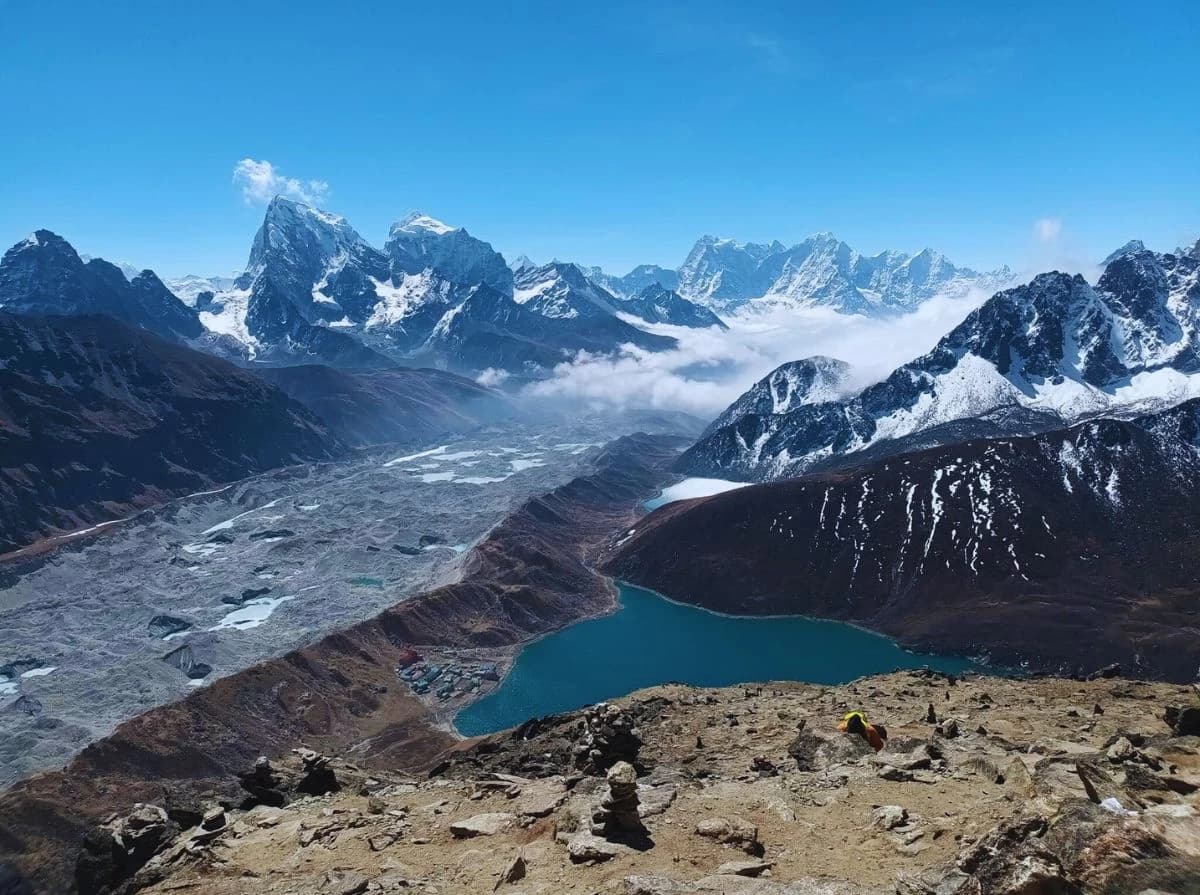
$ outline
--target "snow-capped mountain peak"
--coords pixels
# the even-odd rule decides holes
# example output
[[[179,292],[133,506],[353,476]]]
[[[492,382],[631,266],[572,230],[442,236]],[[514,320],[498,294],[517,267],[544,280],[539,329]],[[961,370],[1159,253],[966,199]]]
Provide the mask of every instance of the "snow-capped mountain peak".
[[[576,318],[615,314],[619,309],[616,297],[590,280],[577,264],[566,262],[552,262],[540,267],[523,269],[514,275],[513,298],[516,303],[543,316],[558,318]]]
[[[1101,266],[1105,267],[1112,262],[1121,257],[1128,254],[1145,251],[1146,247],[1142,241],[1137,239],[1132,239],[1117,249],[1112,252],[1101,262]]]
[[[830,232],[819,232],[788,248],[778,241],[765,245],[707,236],[697,242],[679,272],[679,291],[684,297],[719,310],[825,306],[842,312],[874,315],[908,312],[932,296],[946,292],[959,294],[978,284],[992,290],[1012,280],[1007,268],[986,275],[952,265],[944,256],[925,248],[914,256],[888,250],[873,256],[862,255]]]
[[[433,217],[420,212],[413,212],[392,225],[391,232],[399,231],[414,232],[426,232],[438,235],[444,235],[461,228],[452,227]]]
[[[804,405],[833,401],[844,393],[850,370],[849,364],[837,359],[818,355],[782,364],[757,382],[708,426],[704,435],[727,426],[733,425],[748,415],[767,416],[787,414]]]
[[[1056,273],[1041,274],[1026,285],[997,293],[946,335],[930,353],[898,368],[887,379],[846,400],[803,406],[779,419],[746,415],[712,431],[685,455],[684,466],[692,473],[758,479],[785,477],[823,466],[842,466],[883,454],[970,437],[1036,432],[1098,414],[1123,415],[1156,411],[1200,394],[1200,259],[1142,251],[1123,255],[1111,262],[1094,288],[1080,276]]]
[[[465,228],[451,227],[424,214],[414,213],[395,223],[390,230],[385,250],[396,273],[419,274],[428,269],[441,277],[459,285],[470,286],[482,283],[502,292],[510,292],[512,287],[512,273],[504,259],[490,244],[471,235]]]

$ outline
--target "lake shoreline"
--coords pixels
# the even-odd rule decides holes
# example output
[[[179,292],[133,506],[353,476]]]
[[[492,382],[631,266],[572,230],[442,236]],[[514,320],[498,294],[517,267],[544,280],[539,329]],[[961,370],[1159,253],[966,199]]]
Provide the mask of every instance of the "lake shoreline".
[[[575,622],[522,645],[498,686],[461,707],[454,717],[454,729],[465,738],[495,733],[531,718],[558,714],[637,690],[675,682],[704,688],[782,682],[837,685],[875,674],[906,668],[930,668],[953,674],[986,670],[968,657],[917,653],[883,634],[835,620],[796,616],[748,616],[719,613],[678,601],[632,583],[620,581],[617,610],[595,618]],[[639,655],[638,663],[623,662],[623,656]]]

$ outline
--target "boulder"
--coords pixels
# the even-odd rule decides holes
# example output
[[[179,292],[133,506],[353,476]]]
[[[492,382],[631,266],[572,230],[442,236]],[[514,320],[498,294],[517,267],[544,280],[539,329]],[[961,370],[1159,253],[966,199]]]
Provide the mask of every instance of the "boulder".
[[[331,759],[308,748],[298,748],[291,751],[300,757],[303,770],[295,785],[295,791],[307,795],[322,795],[339,791],[340,787],[335,774],[330,765]]]
[[[477,815],[451,823],[449,828],[452,835],[456,838],[469,838],[494,835],[515,824],[517,819],[517,815],[506,812],[491,812]]]
[[[755,856],[761,856],[763,849],[758,839],[757,827],[745,820],[734,816],[720,816],[702,820],[697,826],[695,831],[697,835],[725,844],[735,846]]]
[[[509,885],[518,882],[526,876],[527,870],[527,866],[523,854],[519,853],[504,867],[493,891],[497,891],[504,885]]]
[[[161,639],[165,638],[173,634],[188,630],[193,627],[193,623],[185,619],[165,614],[161,614],[153,616],[148,623],[149,636]]]
[[[758,877],[772,868],[773,862],[758,860],[746,861],[733,861],[722,863],[716,872],[720,875],[728,875],[750,877]]]
[[[897,805],[884,805],[872,810],[871,828],[880,831],[889,831],[906,823],[908,819],[908,811],[902,807]]]
[[[179,827],[170,820],[165,810],[159,806],[138,803],[128,814],[114,818],[102,826],[93,828],[86,833],[76,864],[75,881],[80,895],[102,895],[116,890],[135,875],[149,860],[165,848],[179,832]]]
[[[1176,736],[1200,736],[1200,706],[1193,705],[1184,707],[1169,707],[1165,713],[1164,718]]]
[[[569,839],[567,845],[569,858],[572,863],[598,863],[610,860],[625,851],[626,847],[589,833],[579,833]]]

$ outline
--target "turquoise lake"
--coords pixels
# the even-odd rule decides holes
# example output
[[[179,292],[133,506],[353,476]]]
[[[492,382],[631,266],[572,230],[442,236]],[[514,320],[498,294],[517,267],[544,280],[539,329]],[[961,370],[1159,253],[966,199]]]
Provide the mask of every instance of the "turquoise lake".
[[[571,710],[646,687],[673,681],[708,687],[787,679],[828,685],[844,683],[864,675],[926,666],[955,674],[976,667],[967,659],[909,653],[888,638],[842,623],[793,616],[762,618],[724,616],[669,601],[649,590],[621,584],[619,610],[613,614],[575,624],[535,642],[521,652],[513,668],[497,689],[457,714],[455,725],[463,735],[477,735],[509,728],[533,717]]]

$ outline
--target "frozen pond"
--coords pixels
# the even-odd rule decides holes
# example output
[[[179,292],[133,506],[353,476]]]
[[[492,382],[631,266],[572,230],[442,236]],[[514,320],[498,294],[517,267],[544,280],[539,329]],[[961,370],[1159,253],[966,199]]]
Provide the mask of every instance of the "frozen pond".
[[[653,510],[666,504],[683,500],[709,496],[745,487],[751,483],[696,477],[683,480],[662,490],[661,494],[643,503],[648,510]]]

